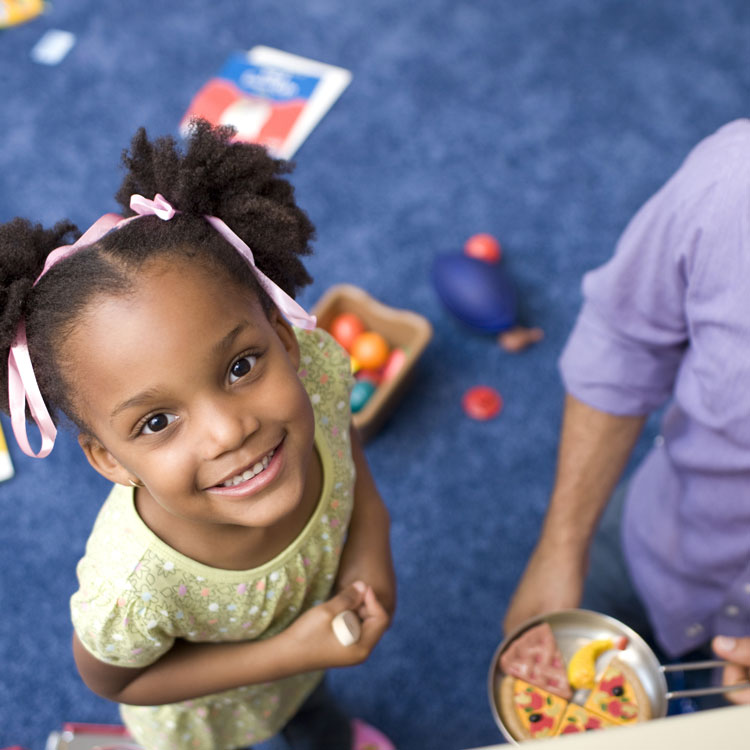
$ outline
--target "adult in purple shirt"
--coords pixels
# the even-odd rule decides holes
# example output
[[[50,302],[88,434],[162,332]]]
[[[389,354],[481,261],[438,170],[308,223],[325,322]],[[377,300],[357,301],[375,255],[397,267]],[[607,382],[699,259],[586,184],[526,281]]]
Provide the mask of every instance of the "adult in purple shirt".
[[[750,636],[750,120],[738,120],[725,126],[696,146],[673,177],[641,208],[624,231],[611,261],[584,276],[584,304],[560,361],[566,394],[556,480],[541,535],[506,614],[505,627],[510,631],[529,616],[578,605],[611,613],[654,641],[671,658],[707,645],[714,635]],[[667,404],[659,436],[629,482],[615,492],[593,542],[595,531],[649,413]]]

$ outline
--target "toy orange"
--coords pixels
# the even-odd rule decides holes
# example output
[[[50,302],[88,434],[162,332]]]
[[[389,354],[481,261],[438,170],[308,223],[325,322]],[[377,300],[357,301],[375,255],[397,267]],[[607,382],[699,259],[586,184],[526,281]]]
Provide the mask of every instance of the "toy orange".
[[[363,369],[372,370],[376,370],[382,367],[386,362],[390,352],[389,347],[385,339],[380,333],[373,331],[367,331],[358,335],[351,344],[351,354],[356,359]]]

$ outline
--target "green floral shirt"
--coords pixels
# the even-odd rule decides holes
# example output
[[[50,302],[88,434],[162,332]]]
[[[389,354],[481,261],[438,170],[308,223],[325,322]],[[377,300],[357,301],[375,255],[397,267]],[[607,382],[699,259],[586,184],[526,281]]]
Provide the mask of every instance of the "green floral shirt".
[[[260,567],[244,571],[215,569],[190,559],[163,543],[143,522],[135,511],[133,489],[115,485],[100,512],[77,570],[80,588],[70,600],[73,625],[84,647],[102,662],[125,667],[143,667],[154,663],[171,648],[176,638],[199,642],[239,641],[269,638],[289,626],[300,613],[330,597],[353,504],[354,469],[349,438],[351,373],[347,355],[323,330],[309,332],[296,331],[301,349],[299,376],[310,397],[316,417],[315,443],[323,469],[323,488],[317,508],[301,533],[286,550]],[[269,683],[247,686],[191,701],[152,707],[121,705],[121,716],[136,740],[149,750],[230,750],[258,742],[280,731],[319,682],[323,672],[305,673]]]

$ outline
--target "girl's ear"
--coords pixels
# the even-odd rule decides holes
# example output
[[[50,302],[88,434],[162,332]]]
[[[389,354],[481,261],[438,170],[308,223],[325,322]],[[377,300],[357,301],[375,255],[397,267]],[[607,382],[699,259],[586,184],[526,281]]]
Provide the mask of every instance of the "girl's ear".
[[[299,343],[292,327],[279,311],[275,307],[272,311],[270,320],[271,324],[286,350],[291,361],[297,370],[300,364],[300,356]]]
[[[78,442],[92,467],[104,477],[112,482],[128,486],[132,478],[132,474],[120,464],[118,460],[94,437],[83,433],[78,435]]]

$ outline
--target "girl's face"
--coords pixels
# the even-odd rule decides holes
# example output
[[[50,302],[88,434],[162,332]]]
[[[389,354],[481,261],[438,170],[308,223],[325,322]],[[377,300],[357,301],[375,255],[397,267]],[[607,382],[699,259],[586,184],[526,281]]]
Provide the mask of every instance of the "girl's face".
[[[253,292],[191,261],[156,260],[140,271],[134,295],[97,298],[65,346],[82,416],[96,437],[81,442],[93,466],[109,479],[124,484],[137,477],[145,486],[143,490],[168,513],[196,524],[269,527],[287,517],[301,503],[313,449],[314,421],[311,403],[298,377],[299,352],[295,334],[277,311],[267,318]]]

